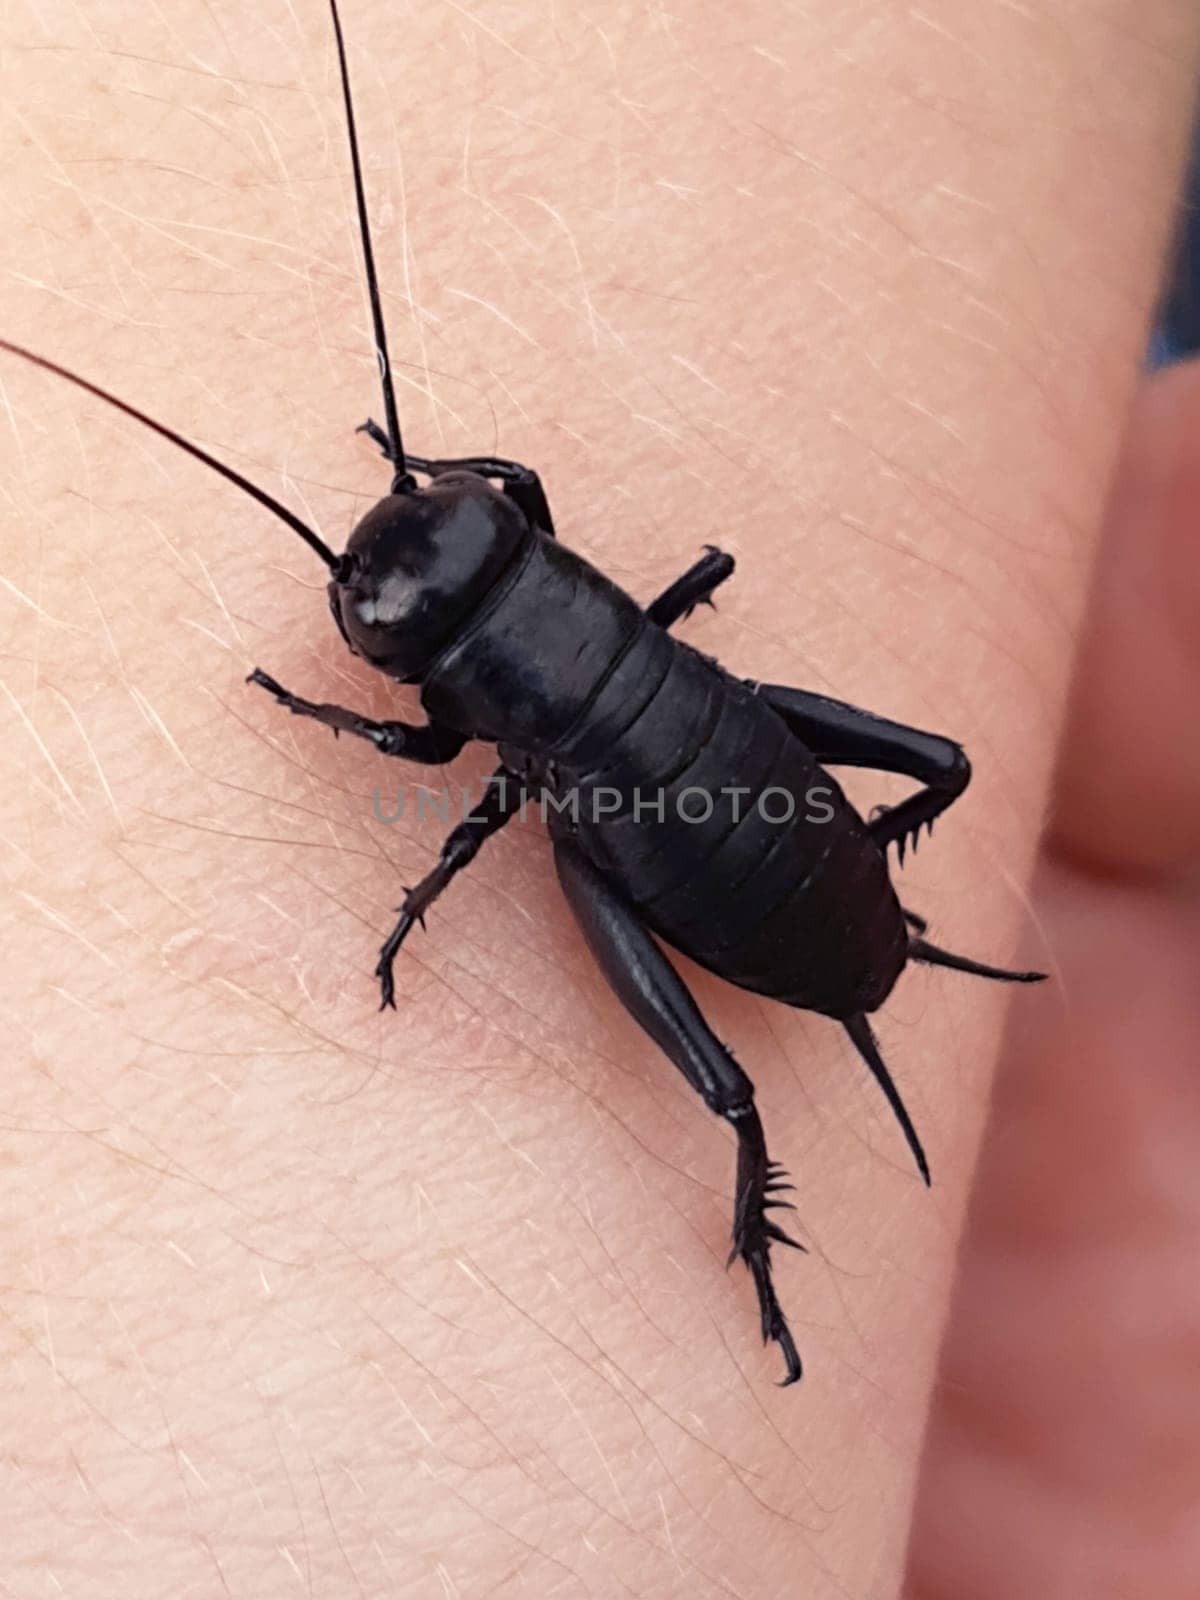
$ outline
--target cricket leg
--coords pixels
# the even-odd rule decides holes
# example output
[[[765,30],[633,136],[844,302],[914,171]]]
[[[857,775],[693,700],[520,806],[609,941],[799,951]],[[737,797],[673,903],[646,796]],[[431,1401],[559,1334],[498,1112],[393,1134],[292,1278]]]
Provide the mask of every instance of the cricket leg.
[[[454,760],[468,741],[466,735],[436,723],[412,724],[399,721],[376,721],[337,705],[311,702],[289,692],[258,667],[248,675],[246,681],[266,690],[292,713],[310,718],[331,729],[336,736],[345,731],[371,742],[381,754],[413,761],[419,764],[438,765]]]
[[[901,863],[910,837],[915,851],[921,826],[932,832],[933,820],[961,794],[970,780],[970,764],[960,746],[948,739],[896,723],[827,697],[784,686],[755,684],[754,688],[781,716],[821,764],[862,766],[912,776],[927,784],[922,790],[871,820],[869,832],[882,850],[895,841]],[[1045,974],[996,968],[945,951],[923,939],[927,920],[904,908],[903,916],[915,935],[909,942],[910,960],[948,967],[991,980],[1027,983],[1041,981]],[[870,1047],[861,1031],[855,1042],[867,1060]]]
[[[496,457],[473,457],[449,459],[432,459],[422,458],[405,451],[407,468],[435,478],[443,473],[453,471],[467,471],[500,481],[504,492],[524,514],[528,522],[551,537],[556,535],[547,498],[539,476],[535,471],[516,462]],[[369,418],[357,431],[365,432],[379,447],[386,459],[393,462],[393,452],[387,432]]]
[[[503,827],[520,808],[525,789],[522,778],[503,765],[487,781],[487,793],[482,801],[445,839],[437,865],[414,887],[407,890],[396,925],[382,947],[375,971],[381,986],[381,1010],[388,1005],[395,1009],[393,970],[396,955],[413,925],[419,921],[424,928],[424,913],[455,876],[472,861],[484,842]]]
[[[560,839],[555,845],[555,860],[560,881],[590,949],[620,1001],[715,1113],[729,1122],[737,1136],[738,1150],[731,1261],[739,1255],[751,1271],[759,1302],[763,1339],[778,1342],[786,1365],[785,1385],[799,1380],[802,1363],[773,1286],[770,1251],[773,1242],[800,1248],[766,1213],[789,1204],[778,1195],[790,1187],[781,1169],[768,1160],[763,1127],[756,1108],[752,1083],[708,1026],[682,980],[634,912],[572,842]]]
[[[783,718],[821,764],[866,767],[913,777],[926,786],[872,821],[870,832],[881,849],[895,842],[901,863],[910,839],[915,850],[922,825],[932,832],[933,821],[963,793],[971,778],[970,764],[961,746],[949,739],[898,723],[825,696],[781,685],[751,685]]]
[[[735,565],[733,557],[711,545],[705,545],[706,554],[659,595],[645,610],[652,621],[665,628],[686,617],[700,604],[712,604],[711,596],[715,589],[732,575]]]

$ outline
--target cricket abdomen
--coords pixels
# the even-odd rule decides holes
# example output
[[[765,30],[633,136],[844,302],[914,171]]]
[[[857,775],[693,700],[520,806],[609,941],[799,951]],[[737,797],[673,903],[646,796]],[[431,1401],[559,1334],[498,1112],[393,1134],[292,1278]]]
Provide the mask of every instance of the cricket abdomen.
[[[908,939],[883,856],[836,782],[753,689],[649,623],[584,717],[553,749],[558,788],[577,797],[577,841],[600,869],[618,883],[649,927],[680,951],[741,987],[839,1017],[875,1009],[886,998],[904,965]]]

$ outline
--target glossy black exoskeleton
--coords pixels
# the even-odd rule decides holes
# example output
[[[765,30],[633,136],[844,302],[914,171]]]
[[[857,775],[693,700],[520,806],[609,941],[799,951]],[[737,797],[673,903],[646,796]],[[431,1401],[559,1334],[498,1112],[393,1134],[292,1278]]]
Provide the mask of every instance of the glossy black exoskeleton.
[[[547,499],[535,471],[499,458],[429,461],[406,453],[401,441],[371,245],[341,28],[331,0],[387,426],[363,425],[395,468],[391,492],[361,520],[340,557],[279,501],[162,424],[57,364],[1,341],[2,347],[73,382],[163,435],[249,493],[297,532],[329,567],[332,616],[351,651],[399,682],[418,685],[427,722],[379,721],[292,694],[258,668],[249,677],[294,713],[369,740],[383,754],[425,764],[449,762],[473,739],[496,745],[502,761],[481,804],[447,837],[435,868],[408,893],[376,966],[384,1004],[394,1004],[393,963],[403,940],[450,881],[533,794],[543,799],[561,885],[593,953],[619,999],[713,1110],[732,1124],[738,1143],[732,1254],[745,1260],[757,1289],[763,1336],[781,1345],[788,1383],[801,1376],[800,1360],[772,1282],[771,1245],[793,1242],[769,1215],[790,1185],[768,1155],[752,1083],[707,1025],[659,940],[741,987],[838,1019],[887,1097],[927,1183],[927,1159],[867,1023],[911,960],[996,979],[1034,982],[1041,974],[1002,971],[941,950],[924,938],[925,922],[900,906],[888,875],[887,848],[903,852],[966,787],[971,771],[960,745],[802,690],[739,680],[668,632],[733,572],[733,559],[713,548],[644,609],[593,566],[557,542]],[[831,764],[868,767],[910,776],[924,787],[894,808],[864,821],[826,770]]]

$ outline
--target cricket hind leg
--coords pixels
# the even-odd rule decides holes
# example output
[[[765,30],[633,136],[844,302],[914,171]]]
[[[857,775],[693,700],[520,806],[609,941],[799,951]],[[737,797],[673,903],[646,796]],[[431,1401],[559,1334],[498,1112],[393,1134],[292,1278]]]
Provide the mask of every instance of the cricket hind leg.
[[[821,764],[865,767],[912,777],[924,787],[895,806],[883,810],[869,822],[869,832],[881,851],[895,843],[901,864],[910,842],[915,852],[922,826],[932,833],[934,821],[964,792],[971,778],[971,766],[961,747],[953,740],[904,725],[822,695],[782,685],[755,683],[751,686],[776,710]]]
[[[505,495],[513,501],[529,523],[551,537],[556,537],[552,516],[544,488],[537,472],[519,463],[498,457],[473,457],[449,459],[426,459],[405,451],[405,463],[409,469],[432,476],[451,471],[467,471],[500,481]],[[394,465],[394,452],[387,432],[369,417],[357,431],[365,433],[380,449],[385,458]]]
[[[778,1343],[787,1369],[782,1385],[792,1384],[803,1375],[800,1357],[774,1288],[770,1252],[773,1242],[801,1249],[767,1214],[790,1204],[780,1196],[790,1187],[780,1166],[769,1161],[761,1119],[754,1104],[754,1086],[704,1020],[687,987],[635,913],[573,843],[562,838],[555,843],[555,863],[563,890],[593,955],[621,1003],[716,1114],[731,1123],[738,1140],[732,1259],[740,1256],[751,1273],[758,1299],[763,1340]]]

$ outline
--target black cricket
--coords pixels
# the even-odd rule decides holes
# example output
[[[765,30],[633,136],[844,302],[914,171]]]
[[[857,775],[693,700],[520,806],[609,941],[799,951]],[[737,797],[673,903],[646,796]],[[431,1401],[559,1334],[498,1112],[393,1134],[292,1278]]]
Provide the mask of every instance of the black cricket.
[[[1033,983],[1044,974],[1004,971],[946,951],[925,940],[926,922],[900,905],[889,876],[888,847],[903,853],[967,787],[971,768],[959,744],[798,688],[740,680],[668,632],[733,573],[733,558],[712,547],[646,608],[556,538],[548,501],[536,471],[493,456],[434,461],[406,453],[402,443],[371,241],[343,36],[335,0],[331,2],[386,426],[362,425],[394,468],[390,492],[360,520],[340,557],[274,497],[169,428],[73,372],[4,340],[0,347],[68,380],[156,431],[240,487],[297,532],[329,567],[329,609],[349,650],[401,684],[418,684],[427,722],[379,721],[292,694],[257,667],[248,677],[292,712],[370,741],[381,754],[423,764],[447,764],[473,739],[495,745],[501,760],[482,802],[447,836],[434,869],[406,895],[376,967],[384,1005],[394,1006],[393,963],[406,937],[441,892],[532,794],[543,794],[558,876],[587,943],[620,1001],[738,1139],[732,1249],[754,1276],[764,1341],[780,1344],[789,1385],[802,1375],[801,1361],[772,1283],[771,1244],[798,1246],[769,1215],[792,1186],[768,1154],[752,1082],[709,1028],[659,940],[740,987],[839,1020],[889,1102],[926,1184],[931,1180],[925,1153],[868,1023],[911,960],[993,979]],[[895,807],[863,820],[824,768],[829,765],[867,767],[912,777],[924,787]],[[765,803],[766,794],[819,799],[817,819],[798,804]],[[700,793],[706,814],[680,797]]]

